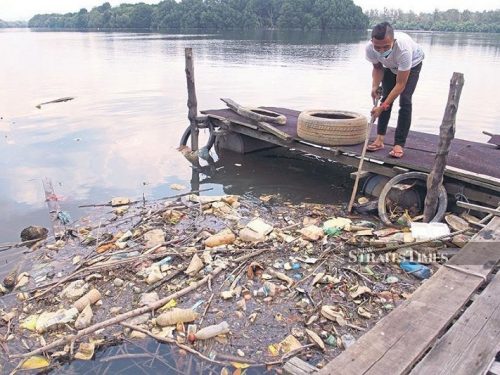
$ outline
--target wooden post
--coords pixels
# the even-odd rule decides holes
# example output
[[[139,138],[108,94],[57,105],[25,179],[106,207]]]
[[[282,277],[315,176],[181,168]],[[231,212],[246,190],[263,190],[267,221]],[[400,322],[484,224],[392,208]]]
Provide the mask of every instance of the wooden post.
[[[198,151],[198,137],[199,131],[196,120],[198,112],[197,109],[197,101],[195,88],[194,73],[194,68],[193,59],[192,48],[185,48],[185,70],[187,82],[188,98],[187,106],[189,110],[188,114],[188,118],[190,122],[191,134],[191,147],[192,151]]]
[[[442,123],[440,127],[440,139],[433,166],[427,180],[427,191],[424,208],[424,222],[430,222],[435,214],[438,202],[439,188],[443,181],[443,176],[447,161],[447,156],[450,149],[451,142],[455,134],[455,121],[462,89],[464,82],[464,77],[462,73],[454,72],[450,82],[450,87],[448,99]]]

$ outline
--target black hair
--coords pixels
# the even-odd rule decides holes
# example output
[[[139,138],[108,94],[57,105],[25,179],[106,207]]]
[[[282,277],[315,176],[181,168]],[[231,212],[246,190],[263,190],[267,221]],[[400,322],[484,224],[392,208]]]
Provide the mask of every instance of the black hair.
[[[377,24],[372,30],[371,37],[376,39],[378,40],[382,40],[387,36],[394,37],[394,30],[390,23],[386,22],[384,22]]]

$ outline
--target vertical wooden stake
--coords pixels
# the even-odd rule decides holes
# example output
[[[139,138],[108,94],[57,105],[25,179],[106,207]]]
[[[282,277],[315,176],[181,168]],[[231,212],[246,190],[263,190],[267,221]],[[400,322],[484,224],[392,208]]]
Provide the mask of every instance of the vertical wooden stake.
[[[192,48],[185,48],[185,70],[187,82],[188,98],[187,106],[189,110],[188,114],[188,118],[190,122],[191,134],[191,147],[192,151],[198,151],[198,137],[199,131],[197,125],[196,119],[198,114],[197,107],[197,102],[195,86],[193,57]]]
[[[455,134],[455,121],[462,89],[464,84],[464,77],[462,73],[454,72],[450,82],[450,87],[448,99],[442,123],[440,127],[440,138],[437,152],[435,158],[433,167],[427,179],[427,191],[424,208],[424,222],[430,222],[434,216],[437,208],[438,202],[439,188],[443,181],[443,176],[447,161],[447,156],[449,152],[451,143]]]

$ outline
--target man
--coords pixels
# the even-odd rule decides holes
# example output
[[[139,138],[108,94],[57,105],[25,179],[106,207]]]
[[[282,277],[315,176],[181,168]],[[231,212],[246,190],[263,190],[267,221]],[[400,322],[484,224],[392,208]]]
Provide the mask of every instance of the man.
[[[398,95],[400,107],[394,142],[394,146],[389,155],[396,158],[401,158],[404,154],[404,147],[411,123],[412,107],[412,96],[418,81],[424,55],[420,46],[416,43],[405,33],[394,33],[392,26],[386,21],[375,26],[372,31],[371,39],[366,48],[366,59],[373,64],[372,79],[372,98],[377,98],[379,86],[382,82],[382,100],[380,106],[374,107],[371,112],[374,119],[378,118],[377,137],[368,147],[367,151],[376,151],[384,148],[384,139],[391,113],[392,106]]]

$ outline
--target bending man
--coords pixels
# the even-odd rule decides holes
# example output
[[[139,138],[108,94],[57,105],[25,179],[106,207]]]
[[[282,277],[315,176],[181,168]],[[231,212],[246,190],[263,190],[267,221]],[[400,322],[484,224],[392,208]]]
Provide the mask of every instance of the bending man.
[[[376,151],[384,148],[384,137],[386,133],[394,101],[399,97],[400,106],[394,142],[394,146],[389,155],[396,158],[401,158],[404,154],[404,148],[411,124],[412,108],[412,96],[417,84],[424,57],[424,53],[419,45],[411,39],[409,35],[399,32],[395,34],[391,25],[386,21],[375,26],[372,30],[371,39],[366,48],[366,59],[373,64],[372,81],[372,99],[377,97],[377,90],[382,82],[382,100],[380,106],[372,108],[372,116],[378,118],[377,137],[368,147],[368,151]]]

